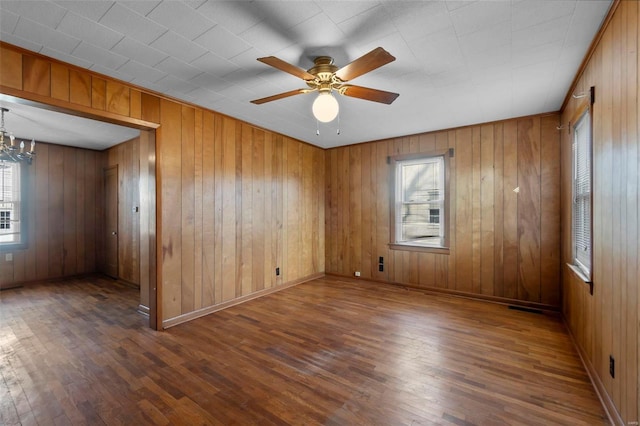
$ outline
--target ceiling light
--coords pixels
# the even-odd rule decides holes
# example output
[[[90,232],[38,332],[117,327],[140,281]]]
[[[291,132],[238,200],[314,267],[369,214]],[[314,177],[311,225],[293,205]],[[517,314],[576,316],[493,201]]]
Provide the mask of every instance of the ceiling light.
[[[0,161],[5,161],[18,162],[22,161],[30,164],[35,154],[35,140],[31,141],[30,151],[25,151],[25,144],[23,140],[18,147],[16,144],[14,135],[6,130],[5,126],[4,113],[10,111],[6,108],[0,107],[1,116],[0,129]],[[10,140],[6,142],[5,137]]]
[[[339,106],[338,102],[334,96],[332,95],[330,91],[323,91],[318,94],[318,96],[313,103],[312,108],[313,114],[316,119],[321,122],[326,123],[330,122],[336,118],[338,114],[339,110]]]

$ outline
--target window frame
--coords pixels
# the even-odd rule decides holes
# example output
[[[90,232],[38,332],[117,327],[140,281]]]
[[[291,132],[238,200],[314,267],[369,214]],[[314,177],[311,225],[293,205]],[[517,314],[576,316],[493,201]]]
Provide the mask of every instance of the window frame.
[[[408,154],[402,154],[389,157],[390,171],[390,228],[390,238],[389,248],[393,250],[415,251],[448,254],[450,250],[449,240],[450,242],[450,190],[449,186],[450,178],[450,163],[449,159],[452,155],[452,149],[447,149],[443,150],[439,150]],[[397,186],[398,165],[408,161],[411,161],[442,157],[444,168],[444,199],[442,203],[442,213],[438,219],[442,224],[444,234],[440,245],[433,245],[419,244],[410,242],[400,242],[396,240],[397,232],[396,226]]]
[[[582,106],[577,109],[570,126],[572,132],[571,147],[572,145],[571,193],[571,261],[569,265],[574,272],[587,284],[592,284],[593,270],[593,120],[592,107],[590,102],[585,102]],[[588,242],[589,250],[588,260],[589,266],[585,265],[581,262],[577,253],[577,233],[576,222],[577,196],[576,192],[577,182],[577,169],[578,143],[576,139],[579,130],[586,118],[588,121],[584,130],[587,132],[586,143],[588,147],[584,148],[588,151],[585,156],[588,162],[588,199],[589,221],[588,228],[589,238]]]
[[[20,241],[18,242],[4,243],[0,242],[0,252],[10,252],[18,250],[25,250],[28,246],[28,215],[27,213],[29,208],[28,191],[27,192],[28,184],[28,169],[30,165],[21,162],[17,162],[20,175]]]

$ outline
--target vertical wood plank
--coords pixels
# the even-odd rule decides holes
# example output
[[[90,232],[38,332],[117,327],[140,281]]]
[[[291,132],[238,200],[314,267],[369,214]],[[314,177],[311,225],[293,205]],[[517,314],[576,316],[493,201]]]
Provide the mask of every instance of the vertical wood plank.
[[[222,301],[227,301],[236,297],[236,206],[236,181],[236,146],[235,141],[236,133],[234,120],[224,116],[222,126],[223,137],[222,144],[222,235]]]
[[[456,250],[455,256],[456,260],[456,291],[473,292],[473,269],[472,265],[473,251],[471,237],[473,230],[473,192],[472,188],[473,174],[472,170],[473,152],[472,132],[470,128],[456,129],[456,195],[455,202],[456,220],[455,240]]]
[[[556,116],[541,117],[541,157],[540,212],[541,276],[541,302],[553,306],[558,306],[560,302],[560,236],[561,232],[560,223],[560,194],[558,182],[560,181],[560,159],[558,123]]]
[[[158,163],[160,179],[158,183],[161,193],[161,200],[166,200],[163,204],[161,217],[159,218],[162,231],[161,264],[162,300],[162,311],[163,319],[174,318],[181,314],[182,300],[181,284],[182,276],[182,235],[180,227],[182,223],[182,212],[181,203],[177,201],[182,199],[182,188],[181,184],[182,170],[182,156],[181,145],[174,142],[181,139],[181,120],[182,114],[180,105],[164,98],[161,102],[160,115],[162,126],[156,134],[160,142],[158,146]]]
[[[495,295],[494,282],[494,249],[495,251],[494,242],[495,229],[494,218],[495,213],[494,192],[494,165],[496,160],[494,156],[494,142],[495,138],[493,124],[488,124],[480,127],[481,136],[480,137],[480,157],[481,179],[480,186],[481,208],[481,232],[480,236],[481,244],[481,251],[480,255],[481,265],[481,294]]]
[[[504,217],[503,227],[504,239],[503,244],[504,250],[503,267],[504,285],[504,297],[511,299],[518,299],[518,264],[519,260],[518,253],[519,246],[518,241],[518,211],[520,207],[518,203],[518,193],[514,192],[518,188],[518,125],[516,121],[509,121],[504,123],[504,194],[503,198],[504,212],[503,219]]]
[[[0,46],[0,68],[3,70],[0,74],[0,85],[6,86],[11,88],[20,90],[23,89],[23,55],[19,52],[10,49],[4,46]]]
[[[181,264],[182,268],[181,279],[181,313],[192,312],[195,306],[195,235],[196,231],[195,224],[195,178],[194,174],[195,164],[195,111],[192,107],[181,106],[181,135],[180,139],[181,156],[180,197],[181,213]]]
[[[520,189],[518,196],[519,274],[519,281],[518,294],[520,299],[536,302],[540,302],[540,122],[539,118],[525,118],[518,121],[518,182]]]
[[[92,75],[91,80],[91,107],[100,110],[106,110],[107,93],[106,88],[106,80]]]
[[[84,106],[91,106],[92,93],[91,82],[91,77],[88,73],[83,73],[78,70],[70,69],[69,74],[70,95],[69,96],[70,102]]]
[[[64,65],[57,63],[51,63],[51,98],[58,99],[64,101],[69,101],[70,92],[69,69]]]

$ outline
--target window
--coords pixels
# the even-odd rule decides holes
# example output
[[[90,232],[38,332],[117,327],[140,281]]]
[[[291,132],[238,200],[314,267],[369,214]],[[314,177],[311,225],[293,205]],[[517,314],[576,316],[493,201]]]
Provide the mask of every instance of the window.
[[[396,156],[391,159],[394,177],[392,215],[393,220],[391,240],[391,248],[398,249],[413,249],[427,251],[447,248],[446,216],[447,202],[447,162],[448,156],[445,152],[434,154],[420,154],[404,156]]]
[[[15,248],[15,246],[24,244],[24,240],[25,234],[23,229],[24,225],[21,198],[21,186],[22,180],[20,163],[16,163],[4,161],[0,161],[0,248]]]
[[[573,174],[572,179],[573,185],[572,226],[573,265],[585,276],[587,282],[591,280],[591,259],[592,249],[591,226],[591,127],[590,110],[587,108],[577,121],[573,129]]]

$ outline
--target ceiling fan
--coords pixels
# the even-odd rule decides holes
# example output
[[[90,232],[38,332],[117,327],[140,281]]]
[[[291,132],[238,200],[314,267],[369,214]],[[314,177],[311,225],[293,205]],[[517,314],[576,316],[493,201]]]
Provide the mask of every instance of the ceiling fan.
[[[313,67],[308,70],[300,68],[273,56],[258,58],[257,60],[275,68],[293,75],[304,80],[308,87],[290,91],[251,101],[255,104],[261,104],[300,94],[315,92],[320,93],[313,104],[313,113],[318,120],[324,122],[330,122],[337,116],[339,107],[337,101],[332,94],[333,90],[342,95],[381,103],[391,104],[400,94],[345,83],[397,59],[380,46],[341,68],[334,65],[333,58],[326,56],[320,56],[315,58]]]

